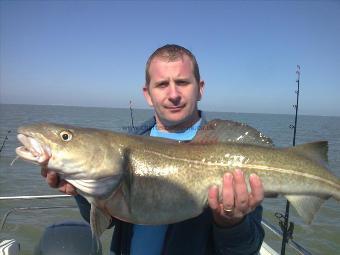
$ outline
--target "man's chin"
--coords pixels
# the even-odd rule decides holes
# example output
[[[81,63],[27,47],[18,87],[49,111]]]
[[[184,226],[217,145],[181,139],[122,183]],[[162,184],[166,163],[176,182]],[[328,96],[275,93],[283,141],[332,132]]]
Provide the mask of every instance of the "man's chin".
[[[168,127],[172,127],[176,126],[185,122],[185,119],[181,118],[166,118],[168,119],[163,119],[162,122],[164,126]]]
[[[191,118],[185,114],[181,114],[177,113],[175,114],[173,113],[166,116],[162,116],[164,117],[161,119],[162,124],[167,128],[171,128],[170,129],[178,127],[179,128],[183,127],[187,128],[188,125],[192,125],[194,123],[191,123]],[[189,121],[190,123],[188,123]]]
[[[185,122],[188,117],[183,111],[171,111],[173,112],[169,112],[162,118],[163,122],[170,126],[177,125],[181,123]]]

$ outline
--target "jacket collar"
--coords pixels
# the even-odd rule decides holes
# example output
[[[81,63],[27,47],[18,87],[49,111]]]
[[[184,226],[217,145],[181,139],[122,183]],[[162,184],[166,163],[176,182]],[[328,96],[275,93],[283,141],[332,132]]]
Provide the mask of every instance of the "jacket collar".
[[[142,135],[150,135],[150,132],[152,128],[156,125],[156,120],[154,116],[153,117],[149,119],[143,123],[139,126],[129,129],[128,132],[129,134]],[[199,114],[202,120],[200,124],[200,128],[206,124],[207,124],[208,121],[207,120],[204,112],[200,110],[199,109]]]

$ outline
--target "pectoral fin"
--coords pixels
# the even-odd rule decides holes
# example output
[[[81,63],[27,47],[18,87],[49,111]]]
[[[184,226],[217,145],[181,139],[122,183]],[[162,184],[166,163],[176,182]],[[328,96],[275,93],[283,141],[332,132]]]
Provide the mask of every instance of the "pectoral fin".
[[[91,204],[90,219],[90,224],[92,232],[93,241],[96,242],[97,246],[95,247],[100,247],[100,239],[99,239],[102,233],[109,227],[111,220],[111,216],[105,213],[100,209],[98,208],[93,204]],[[92,245],[94,250],[95,245]]]
[[[302,195],[286,195],[287,200],[289,201],[296,210],[299,215],[301,216],[305,223],[310,224],[312,221],[316,212],[318,211],[322,204],[326,199],[329,199],[326,197],[321,197]]]

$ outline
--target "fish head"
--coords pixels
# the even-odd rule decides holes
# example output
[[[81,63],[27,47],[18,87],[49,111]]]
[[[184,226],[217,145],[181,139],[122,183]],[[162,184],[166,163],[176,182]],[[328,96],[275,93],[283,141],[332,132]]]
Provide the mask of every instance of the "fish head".
[[[72,179],[95,180],[101,178],[116,176],[120,176],[122,172],[124,157],[122,150],[118,145],[114,147],[108,133],[96,129],[80,128],[72,126],[49,123],[36,123],[19,127],[17,138],[24,145],[17,148],[16,152],[18,156],[24,159],[41,165],[45,165],[51,170],[55,171],[68,179]]]

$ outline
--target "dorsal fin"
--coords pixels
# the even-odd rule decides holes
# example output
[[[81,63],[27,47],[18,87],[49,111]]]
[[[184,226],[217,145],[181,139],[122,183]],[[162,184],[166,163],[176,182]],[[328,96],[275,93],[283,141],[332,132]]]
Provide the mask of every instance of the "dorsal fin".
[[[320,163],[324,163],[322,164],[328,163],[328,142],[326,141],[319,141],[315,142],[307,143],[288,148],[288,150],[290,150],[301,155],[303,155],[307,157],[315,160]]]
[[[214,119],[210,121],[205,125],[201,127],[192,141],[192,143],[197,143],[204,144],[224,142],[235,142],[242,143],[253,144],[272,147],[274,146],[272,140],[262,134],[254,128],[246,124],[229,120]]]

